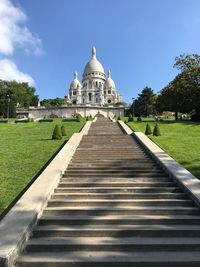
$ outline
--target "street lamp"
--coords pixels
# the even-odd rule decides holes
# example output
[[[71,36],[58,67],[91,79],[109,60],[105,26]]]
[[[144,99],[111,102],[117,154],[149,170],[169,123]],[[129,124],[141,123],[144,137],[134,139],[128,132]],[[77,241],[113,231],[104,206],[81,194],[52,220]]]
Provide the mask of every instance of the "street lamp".
[[[10,99],[9,95],[7,95],[8,99],[7,112],[7,120],[9,118],[9,114],[10,102],[11,99]]]

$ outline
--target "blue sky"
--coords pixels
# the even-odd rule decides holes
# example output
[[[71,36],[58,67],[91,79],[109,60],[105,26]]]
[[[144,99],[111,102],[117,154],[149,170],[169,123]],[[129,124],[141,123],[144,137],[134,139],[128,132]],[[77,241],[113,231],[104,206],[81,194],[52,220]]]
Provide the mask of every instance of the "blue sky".
[[[97,57],[103,65],[106,72],[109,67],[118,91],[122,93],[125,101],[130,103],[132,98],[137,96],[145,86],[150,86],[156,93],[175,77],[177,70],[173,68],[174,58],[182,53],[200,53],[200,0],[104,0],[100,1],[94,0],[7,0],[0,0],[5,5],[9,3],[9,8],[17,8],[16,19],[9,19],[9,23],[16,25],[7,38],[11,38],[12,49],[6,46],[8,42],[3,42],[4,46],[0,48],[0,78],[8,77],[10,80],[11,73],[20,79],[28,79],[30,83],[34,84],[41,99],[46,98],[63,97],[67,94],[70,83],[73,78],[73,72],[77,69],[81,81],[84,66],[91,57],[91,49],[94,44],[97,50]],[[2,22],[0,17],[0,25],[6,21]],[[0,29],[0,39],[2,33]],[[22,18],[18,19],[20,14]]]

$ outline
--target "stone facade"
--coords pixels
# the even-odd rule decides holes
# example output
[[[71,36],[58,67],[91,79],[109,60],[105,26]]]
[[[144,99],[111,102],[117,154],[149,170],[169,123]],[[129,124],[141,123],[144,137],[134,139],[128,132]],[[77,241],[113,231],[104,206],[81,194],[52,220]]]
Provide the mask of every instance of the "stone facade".
[[[86,64],[82,78],[82,85],[79,80],[77,72],[74,73],[74,79],[70,85],[69,94],[65,98],[67,103],[75,105],[79,105],[86,106],[84,105],[97,106],[112,105],[123,101],[122,99],[122,95],[117,93],[116,90],[115,84],[111,77],[111,73],[109,69],[107,79],[102,64],[97,60],[96,55],[96,50],[93,46],[92,53],[92,57],[88,63]]]

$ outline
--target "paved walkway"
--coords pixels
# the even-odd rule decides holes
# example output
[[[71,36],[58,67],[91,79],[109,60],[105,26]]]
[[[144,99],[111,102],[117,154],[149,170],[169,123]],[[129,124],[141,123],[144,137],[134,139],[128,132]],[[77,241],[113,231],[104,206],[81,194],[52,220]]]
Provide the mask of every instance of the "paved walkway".
[[[186,267],[200,266],[200,211],[188,197],[157,164],[147,152],[130,136],[124,134],[118,125],[104,118],[99,118],[91,126],[88,135],[84,136],[65,173],[38,222],[31,238],[27,243],[24,252],[17,260],[16,267],[92,267],[125,266],[144,267],[151,266],[158,267]]]

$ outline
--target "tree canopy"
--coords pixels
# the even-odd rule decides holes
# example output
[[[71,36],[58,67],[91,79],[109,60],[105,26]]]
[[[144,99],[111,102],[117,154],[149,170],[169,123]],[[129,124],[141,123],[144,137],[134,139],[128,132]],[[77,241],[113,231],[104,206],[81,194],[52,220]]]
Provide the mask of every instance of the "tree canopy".
[[[176,118],[178,120],[178,112],[195,114],[200,118],[200,56],[195,54],[196,55],[181,55],[175,59],[176,61],[174,65],[175,66],[182,71],[175,77],[173,81],[168,84],[164,89],[163,88],[158,96],[156,106],[158,111],[162,112],[163,111],[171,111],[175,112]]]
[[[181,55],[175,58],[175,62],[174,67],[175,67],[183,72],[187,70],[191,70],[193,67],[197,67],[200,66],[200,55],[196,54],[181,54]]]
[[[133,102],[132,111],[134,108],[134,111],[136,116],[148,116],[155,113],[155,108],[156,96],[153,91],[150,87],[145,87],[140,94],[139,94],[137,99]]]
[[[36,91],[34,87],[30,87],[27,83],[19,83],[15,81],[8,81],[0,80],[0,116],[5,117],[9,116],[10,117],[15,117],[16,115],[16,107],[26,107],[38,105],[37,104],[39,100],[38,97],[35,93]],[[9,110],[8,109],[8,104],[9,106]],[[9,113],[9,114],[6,113],[9,111]]]
[[[59,106],[63,104],[64,104],[64,99],[57,97],[58,98],[50,99],[44,99],[39,103],[43,106],[48,107],[55,106],[53,107],[58,106]]]

